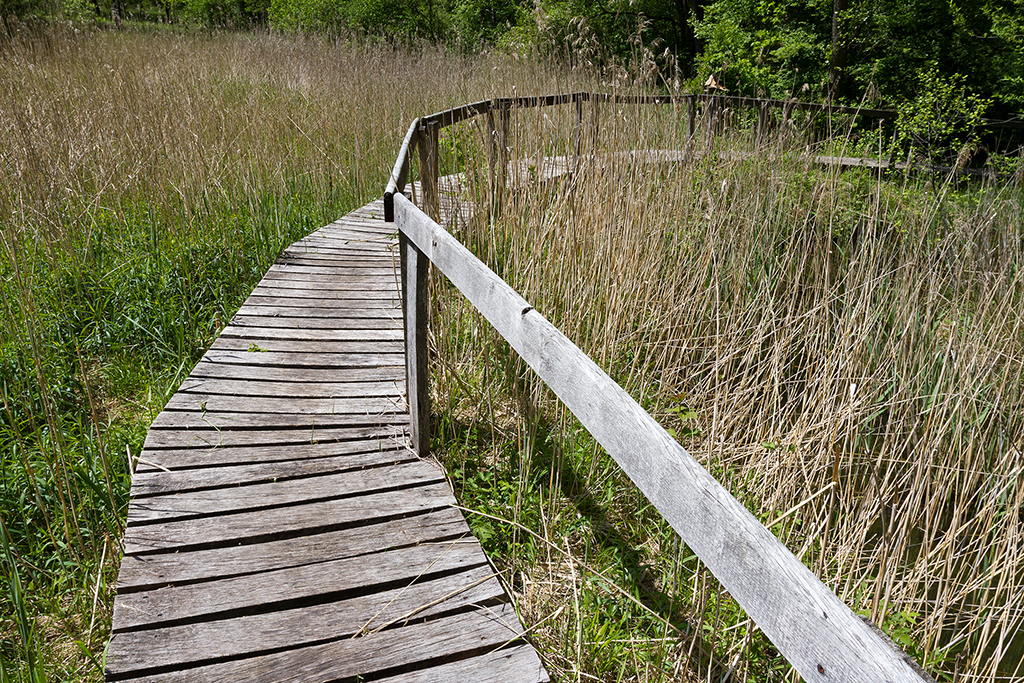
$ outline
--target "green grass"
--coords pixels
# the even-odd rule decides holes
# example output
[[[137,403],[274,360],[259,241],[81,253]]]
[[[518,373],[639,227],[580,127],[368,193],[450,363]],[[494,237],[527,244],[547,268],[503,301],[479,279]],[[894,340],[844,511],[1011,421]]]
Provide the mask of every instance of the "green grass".
[[[21,27],[0,45],[0,314],[9,322],[0,328],[0,516],[4,527],[0,577],[0,656],[3,680],[100,680],[107,638],[133,459],[138,457],[147,426],[285,245],[380,195],[406,127],[415,115],[503,93],[513,85],[543,92],[557,87],[552,70],[535,62],[516,63],[502,56],[465,56],[427,45],[406,47],[259,34],[138,30],[118,33],[56,26]]]

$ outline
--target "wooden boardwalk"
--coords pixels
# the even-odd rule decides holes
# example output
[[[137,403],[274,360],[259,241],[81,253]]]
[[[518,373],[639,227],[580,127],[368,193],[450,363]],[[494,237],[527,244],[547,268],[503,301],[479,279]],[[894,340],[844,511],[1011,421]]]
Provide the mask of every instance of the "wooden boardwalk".
[[[527,683],[549,680],[534,650],[521,639],[522,627],[498,579],[458,509],[442,469],[408,449],[403,336],[395,228],[382,220],[383,205],[377,200],[292,245],[268,273],[152,425],[134,477],[105,677],[111,681],[500,681]]]

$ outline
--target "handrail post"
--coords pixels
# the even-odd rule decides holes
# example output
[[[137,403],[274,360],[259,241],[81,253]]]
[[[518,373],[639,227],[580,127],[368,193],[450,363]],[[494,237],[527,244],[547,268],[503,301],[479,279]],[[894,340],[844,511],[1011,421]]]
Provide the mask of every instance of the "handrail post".
[[[401,263],[403,316],[406,354],[406,390],[409,406],[411,448],[422,458],[429,454],[430,436],[430,417],[427,334],[428,260],[421,250],[411,243],[403,232],[399,230],[400,259]]]
[[[420,125],[420,142],[419,147],[421,178],[421,187],[423,194],[424,212],[434,220],[439,222],[440,216],[438,190],[439,163],[438,152],[439,123],[435,121],[429,121]]]

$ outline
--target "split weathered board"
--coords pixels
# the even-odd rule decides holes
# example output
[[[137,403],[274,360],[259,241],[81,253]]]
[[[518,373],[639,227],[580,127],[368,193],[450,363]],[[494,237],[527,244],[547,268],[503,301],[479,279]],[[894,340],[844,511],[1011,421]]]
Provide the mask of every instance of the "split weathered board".
[[[313,681],[328,680],[541,682],[549,680],[494,571],[470,531],[440,467],[410,448],[398,246],[393,225],[383,223],[383,203],[377,200],[294,244],[283,254],[153,423],[135,468],[106,672],[109,681]]]

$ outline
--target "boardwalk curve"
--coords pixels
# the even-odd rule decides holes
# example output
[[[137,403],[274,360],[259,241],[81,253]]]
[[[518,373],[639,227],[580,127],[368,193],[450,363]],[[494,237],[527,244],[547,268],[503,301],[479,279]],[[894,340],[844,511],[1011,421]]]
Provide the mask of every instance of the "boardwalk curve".
[[[401,302],[394,228],[382,222],[383,202],[373,202],[295,243],[283,253],[151,426],[134,478],[105,677],[111,681],[450,681],[547,681],[535,650],[521,641],[522,627],[493,569],[468,528],[440,467],[409,449]]]

